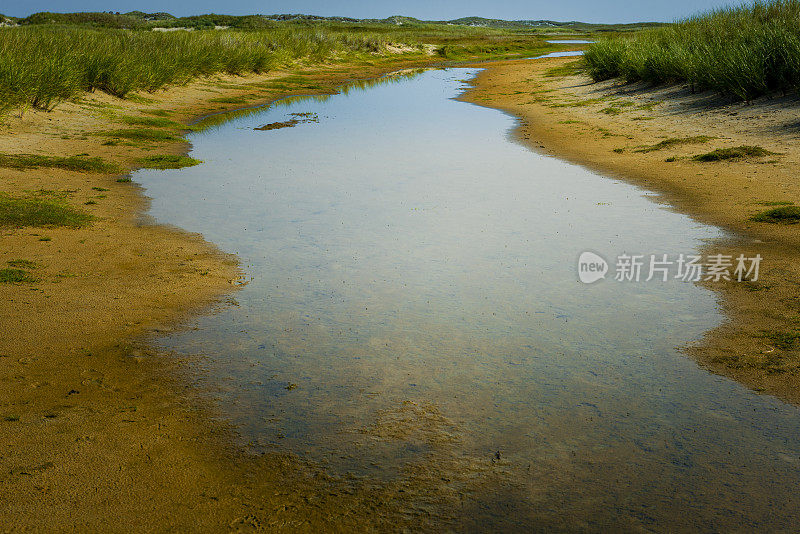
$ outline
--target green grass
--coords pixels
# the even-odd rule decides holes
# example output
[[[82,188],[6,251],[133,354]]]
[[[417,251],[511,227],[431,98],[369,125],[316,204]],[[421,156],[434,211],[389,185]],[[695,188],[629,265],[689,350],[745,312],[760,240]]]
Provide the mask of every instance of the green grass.
[[[0,226],[21,227],[31,226],[36,227],[50,227],[55,226],[80,227],[89,223],[93,219],[90,215],[69,206],[63,200],[56,198],[25,198],[0,195]]]
[[[180,138],[167,131],[145,128],[131,128],[127,129],[120,129],[97,133],[97,135],[119,139],[126,139],[134,141],[153,142],[159,142],[170,141],[179,139]]]
[[[371,65],[387,64],[400,56],[431,62],[428,50],[447,60],[490,59],[533,56],[562,48],[545,42],[545,33],[602,29],[637,30],[641,25],[631,26],[585,25],[570,23],[568,28],[536,28],[526,24],[495,21],[490,26],[467,18],[452,24],[425,22],[409,18],[399,25],[393,21],[319,20],[301,17],[296,20],[276,20],[261,16],[232,17],[223,15],[207,15],[177,19],[170,17],[158,20],[105,13],[39,13],[23,19],[21,27],[3,28],[0,43],[0,109],[34,108],[51,109],[62,101],[78,97],[86,91],[100,91],[141,104],[153,103],[146,95],[170,85],[183,84],[197,77],[218,74],[240,75],[329,62]],[[224,31],[160,32],[148,31],[154,27],[188,27],[199,30],[213,28],[215,24],[232,27]],[[309,81],[286,77],[278,81],[285,86],[314,87]],[[401,47],[402,54],[390,53],[388,45]]]
[[[53,25],[32,25],[3,29],[0,41],[0,108],[32,107],[50,109],[62,101],[79,96],[86,91],[99,90],[138,102],[147,102],[151,100],[132,93],[158,90],[167,85],[184,83],[195,77],[220,73],[233,74],[260,73],[291,64],[300,58],[316,61],[353,54],[365,55],[383,51],[387,38],[369,31],[335,32],[325,28],[299,25],[273,24],[272,28],[258,31],[156,32]]]
[[[156,117],[146,117],[124,116],[120,119],[125,123],[131,125],[164,128],[182,128],[183,126],[176,122],[166,118]]]
[[[587,73],[596,81],[621,77],[628,82],[644,81],[653,84],[687,82],[693,91],[711,89],[734,99],[747,100],[774,91],[796,91],[800,85],[800,0],[766,0],[738,6],[721,8],[691,17],[676,24],[647,30],[631,35],[620,35],[602,39],[590,46],[584,57]]]
[[[194,166],[203,162],[201,161],[187,156],[169,155],[155,155],[144,157],[139,159],[139,163],[143,168],[162,169],[175,169]]]
[[[791,201],[761,201],[756,203],[762,205],[767,206],[783,206],[792,205],[795,203]]]
[[[576,61],[569,62],[559,66],[547,69],[544,74],[547,77],[560,77],[573,76],[582,73],[584,69],[584,65],[583,61],[578,60]]]
[[[646,153],[660,150],[686,144],[698,144],[707,142],[714,138],[709,136],[691,136],[693,137],[673,138],[669,138],[653,145],[646,146],[635,150],[635,152],[642,153]]]
[[[62,169],[81,172],[112,173],[121,171],[118,166],[114,164],[106,162],[101,157],[87,157],[82,155],[78,156],[60,157],[24,154],[0,154],[0,167],[12,168],[22,170],[42,167]]]
[[[38,280],[33,277],[25,270],[13,268],[4,268],[0,270],[0,283],[5,284],[28,283],[35,282]]]
[[[691,158],[695,161],[704,162],[711,162],[752,157],[761,157],[774,154],[774,153],[757,146],[742,145],[737,147],[718,149],[707,153],[696,155]]]
[[[209,102],[215,103],[236,104],[246,104],[249,100],[247,97],[241,96],[239,97],[220,97],[209,99]]]
[[[782,223],[787,223],[791,224],[800,222],[800,206],[789,205],[770,209],[757,214],[750,219],[757,222]]]
[[[769,332],[764,332],[763,337],[769,340],[777,348],[784,350],[789,350],[796,346],[798,340],[800,340],[800,332],[798,331],[781,332],[775,331],[767,331]]]
[[[143,110],[143,112],[152,115],[156,116],[165,117],[169,116],[172,112],[168,110],[154,109],[151,109],[147,110]]]
[[[23,269],[28,269],[28,270],[37,268],[39,266],[34,262],[29,260],[19,259],[14,259],[16,260],[11,260],[6,263],[11,267]]]

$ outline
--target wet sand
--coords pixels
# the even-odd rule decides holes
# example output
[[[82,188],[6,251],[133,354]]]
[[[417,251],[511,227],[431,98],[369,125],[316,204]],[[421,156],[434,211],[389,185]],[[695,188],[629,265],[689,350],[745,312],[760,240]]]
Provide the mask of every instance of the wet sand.
[[[800,202],[800,183],[795,179],[799,160],[797,113],[800,103],[796,97],[761,98],[751,103],[730,103],[712,93],[692,94],[686,86],[652,88],[607,82],[595,84],[585,75],[560,75],[552,69],[572,63],[573,57],[522,62],[514,61],[495,63],[476,77],[473,88],[462,99],[476,104],[501,109],[521,119],[515,134],[528,147],[593,168],[611,177],[629,181],[661,194],[661,200],[701,222],[727,229],[731,238],[709,243],[703,253],[764,257],[758,283],[723,282],[708,286],[721,293],[721,304],[729,321],[707,334],[701,344],[686,349],[704,367],[796,404],[800,399],[800,353],[792,340],[797,331],[797,311],[800,233],[797,225],[752,222],[751,216],[768,208],[771,202]],[[766,157],[713,162],[695,162],[690,157],[717,149],[754,144],[775,153]],[[648,152],[636,152],[669,138],[712,137],[707,142],[682,144]]]
[[[349,531],[430,527],[436,509],[454,510],[470,504],[458,496],[467,485],[480,496],[478,485],[502,474],[491,462],[474,468],[489,475],[476,482],[468,479],[473,470],[462,465],[446,467],[448,452],[443,449],[436,460],[440,469],[421,466],[394,484],[375,484],[359,479],[331,479],[315,468],[287,454],[248,455],[232,445],[231,429],[217,420],[215,409],[196,385],[187,361],[152,353],[142,340],[155,333],[170,331],[179,321],[235,296],[240,274],[236,258],[221,254],[200,236],[149,223],[141,217],[148,204],[135,184],[116,181],[121,177],[42,168],[22,171],[1,168],[3,192],[18,196],[46,189],[63,193],[68,203],[97,217],[87,228],[2,228],[2,264],[19,258],[34,262],[37,282],[0,286],[5,304],[0,312],[0,390],[0,440],[5,445],[0,453],[0,523],[3,531],[49,530],[58,531],[204,530],[219,531],[339,529]],[[372,64],[309,67],[306,86],[275,90],[263,85],[297,71],[245,77],[217,76],[150,95],[143,101],[120,100],[101,93],[87,94],[82,101],[64,103],[50,113],[31,111],[6,117],[0,131],[0,152],[69,155],[85,153],[132,168],[139,157],[156,154],[186,154],[186,142],[103,145],[102,131],[132,126],[122,123],[121,116],[153,117],[166,110],[168,118],[185,124],[203,114],[267,102],[290,93],[330,93],[346,81],[371,78],[410,64],[376,61]],[[443,485],[438,474],[449,468],[455,480]]]
[[[109,176],[45,169],[22,171],[0,169],[4,192],[15,194],[43,189],[68,192],[68,202],[100,218],[85,229],[2,229],[4,249],[0,260],[24,259],[36,262],[38,283],[0,286],[6,305],[0,313],[0,367],[4,391],[0,406],[0,437],[5,446],[0,456],[0,524],[7,530],[273,530],[372,530],[429,529],[444,523],[466,526],[472,510],[514,501],[514,485],[506,479],[502,462],[463,466],[442,446],[426,465],[414,466],[402,480],[386,485],[358,479],[333,479],[296,458],[282,454],[248,455],[231,445],[230,429],[215,419],[215,409],[194,386],[187,362],[152,353],[138,341],[234,295],[240,273],[235,258],[224,256],[199,236],[149,224],[140,217],[147,203],[136,186]],[[566,61],[496,63],[479,76],[470,101],[503,109],[525,119],[517,134],[532,146],[662,191],[666,200],[703,221],[728,228],[741,237],[739,242],[712,244],[713,250],[758,251],[766,258],[759,288],[732,284],[724,292],[730,323],[710,334],[702,346],[691,349],[706,366],[796,402],[796,352],[774,348],[760,336],[763,330],[791,331],[797,270],[794,251],[800,242],[794,228],[750,223],[747,218],[761,207],[753,202],[800,198],[791,174],[797,153],[788,127],[760,132],[747,129],[764,122],[736,106],[740,118],[726,123],[723,109],[712,106],[700,114],[654,107],[649,121],[634,121],[628,112],[615,116],[598,113],[597,106],[553,108],[552,103],[614,94],[613,86],[587,86],[582,78],[543,78],[543,70]],[[182,122],[219,108],[235,108],[267,101],[287,93],[266,90],[258,84],[290,73],[275,73],[265,77],[217,77],[159,93],[138,104],[92,93],[81,103],[66,103],[51,113],[33,112],[6,119],[0,132],[0,153],[89,154],[132,167],[136,158],[155,153],[186,153],[184,143],[167,143],[156,149],[146,146],[104,146],[94,132],[125,126],[109,115],[147,115],[143,110],[171,110],[170,119]],[[626,147],[654,143],[672,134],[718,136],[705,147],[688,146],[669,151],[669,156],[736,144],[758,144],[782,154],[772,163],[757,161],[711,164],[663,161],[667,153],[633,154]],[[347,78],[372,76],[398,67],[360,65],[312,75],[322,88],[302,92],[327,92]],[[426,410],[413,410],[413,425],[430,427]],[[210,98],[249,96],[236,102],[209,104]],[[564,526],[560,517],[541,520]],[[651,93],[619,97],[646,99]]]

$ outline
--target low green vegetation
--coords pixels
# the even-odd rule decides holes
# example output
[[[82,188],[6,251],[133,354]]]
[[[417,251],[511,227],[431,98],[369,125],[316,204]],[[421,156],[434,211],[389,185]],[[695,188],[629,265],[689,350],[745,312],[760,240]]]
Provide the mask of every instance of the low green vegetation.
[[[706,162],[711,162],[752,157],[761,157],[775,154],[761,147],[755,146],[742,145],[737,147],[719,149],[706,153],[693,156],[693,161]]]
[[[756,203],[762,205],[767,206],[782,206],[791,205],[795,203],[791,201],[762,201]]]
[[[754,215],[751,219],[757,222],[780,223],[787,223],[792,224],[800,222],[800,206],[788,205],[784,206],[773,208]]]
[[[48,227],[55,226],[78,227],[86,225],[92,220],[91,216],[70,206],[62,198],[46,197],[16,197],[0,194],[0,226],[21,227]]]
[[[202,163],[202,161],[187,156],[171,155],[154,155],[141,158],[139,159],[139,163],[142,167],[156,169],[175,169],[194,166]]]
[[[144,142],[160,142],[180,139],[168,131],[145,128],[131,128],[129,129],[120,129],[97,133],[98,135],[117,139],[125,139]]]
[[[183,83],[197,76],[219,73],[237,74],[265,72],[302,58],[318,60],[349,53],[376,53],[385,46],[385,38],[366,31],[356,31],[346,34],[328,31],[322,28],[273,24],[273,28],[261,31],[157,32],[50,25],[33,25],[4,29],[0,45],[0,106],[10,108],[30,106],[48,110],[62,101],[96,89],[124,98],[137,91],[153,91],[170,84]]]
[[[560,77],[573,76],[582,73],[584,69],[584,65],[583,61],[578,60],[576,61],[569,62],[559,66],[547,69],[544,74],[547,77]]]
[[[125,123],[131,125],[164,128],[182,128],[182,125],[169,119],[160,117],[146,117],[124,116],[120,119]]]
[[[25,270],[14,268],[2,268],[0,271],[0,283],[6,284],[27,283],[35,282],[38,280],[33,277]]]
[[[74,171],[83,172],[110,173],[119,172],[120,168],[116,165],[105,161],[99,157],[89,157],[81,155],[66,157],[57,157],[40,155],[20,154],[0,154],[0,167],[12,168],[22,170],[42,167],[53,168],[57,168]]]
[[[210,99],[209,98],[209,102],[217,103],[234,104],[246,104],[249,99],[243,96],[238,97],[218,97]]]
[[[142,104],[154,102],[141,93],[154,91],[169,85],[185,83],[197,77],[221,73],[234,75],[269,72],[275,69],[322,62],[359,62],[374,65],[392,58],[405,57],[432,62],[442,58],[457,60],[532,56],[559,49],[559,45],[545,43],[556,33],[573,35],[596,31],[626,32],[660,25],[599,25],[545,21],[505,21],[472,17],[450,21],[422,21],[408,17],[394,17],[378,20],[361,20],[338,17],[207,15],[177,18],[167,13],[45,13],[13,20],[19,26],[3,28],[0,43],[0,110],[29,107],[50,109],[65,100],[77,97],[86,91],[98,90]],[[187,29],[203,31],[154,31],[158,29]],[[281,84],[307,83],[283,79]],[[151,110],[151,115],[164,117],[163,112]]]
[[[635,150],[635,152],[646,153],[674,147],[675,146],[689,144],[698,144],[707,142],[714,138],[709,136],[691,136],[693,137],[673,138],[669,138],[653,145],[646,146]]]
[[[672,25],[647,30],[631,35],[621,35],[602,39],[590,46],[584,58],[588,74],[596,81],[614,78],[622,78],[629,82],[642,81],[654,84],[681,82],[689,83],[693,90],[715,90],[734,99],[747,100],[772,91],[796,91],[800,85],[800,0],[760,0],[750,4],[722,8],[692,17]]]
[[[28,260],[20,259],[14,259],[16,260],[11,260],[6,263],[11,267],[22,269],[34,269],[38,267],[36,263],[32,261]]]
[[[794,348],[797,344],[798,340],[800,340],[800,331],[789,331],[785,332],[775,331],[768,331],[763,334],[763,337],[767,339],[777,348],[784,350],[788,350]]]

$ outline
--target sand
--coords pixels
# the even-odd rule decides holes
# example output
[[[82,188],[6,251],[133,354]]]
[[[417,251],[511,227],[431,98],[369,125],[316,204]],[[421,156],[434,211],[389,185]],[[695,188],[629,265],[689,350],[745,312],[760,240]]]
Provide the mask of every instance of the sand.
[[[195,386],[196,361],[154,353],[147,345],[148,334],[171,331],[192,315],[234,298],[241,274],[236,261],[199,236],[150,223],[141,216],[148,204],[137,185],[116,180],[120,177],[45,169],[21,171],[0,168],[3,192],[22,195],[46,189],[66,193],[68,202],[98,217],[88,228],[2,229],[1,264],[18,258],[36,262],[36,284],[0,285],[5,305],[0,312],[0,474],[0,530],[113,531],[152,530],[256,531],[309,531],[430,530],[468,525],[478,510],[515,491],[502,463],[489,458],[464,459],[448,441],[432,443],[429,457],[392,482],[330,477],[317,467],[286,454],[253,455],[238,448],[235,430],[222,423],[209,393]],[[763,332],[793,332],[796,296],[798,227],[750,223],[759,201],[800,200],[800,189],[793,174],[798,154],[792,116],[797,104],[785,100],[729,105],[687,94],[685,90],[633,91],[608,84],[590,85],[583,77],[543,77],[544,70],[570,60],[491,63],[465,99],[509,111],[523,120],[516,134],[532,148],[572,160],[662,193],[664,201],[703,222],[720,225],[732,233],[729,241],[709,244],[709,251],[759,252],[766,258],[760,283],[715,285],[730,320],[687,351],[708,368],[796,403],[797,352],[774,347]],[[289,73],[272,73],[263,76],[213,77],[151,95],[137,103],[96,93],[47,113],[32,111],[6,118],[0,130],[0,152],[100,156],[130,168],[142,155],[187,153],[185,142],[107,146],[97,132],[124,127],[120,115],[153,116],[153,110],[166,110],[170,119],[184,123],[204,113],[270,101],[284,94],[261,85]],[[314,66],[308,80],[320,86],[313,92],[331,92],[347,78],[367,78],[403,66],[375,61],[373,65]],[[758,144],[781,155],[749,161],[702,164],[681,159],[668,164],[665,159],[738,144]],[[657,143],[665,136],[714,135],[710,142],[643,154],[633,152],[636,146]],[[602,114],[606,100],[575,108],[552,105],[595,98],[634,102],[618,115]],[[400,434],[414,438],[415,426],[431,433],[425,410],[415,410]],[[232,99],[229,103],[209,102],[214,98]],[[398,434],[387,430],[374,439]]]

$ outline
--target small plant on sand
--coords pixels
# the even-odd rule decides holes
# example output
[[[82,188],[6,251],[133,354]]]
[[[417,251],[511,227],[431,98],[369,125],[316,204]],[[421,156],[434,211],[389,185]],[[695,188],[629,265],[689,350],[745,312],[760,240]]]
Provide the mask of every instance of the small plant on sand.
[[[172,112],[168,110],[158,109],[150,109],[148,110],[143,110],[144,113],[155,116],[165,117],[169,116]]]
[[[97,133],[99,135],[119,139],[127,139],[135,141],[158,142],[176,140],[179,138],[167,131],[145,128],[131,128],[127,129],[120,129]]]
[[[176,169],[194,166],[203,162],[201,161],[187,156],[171,155],[155,155],[144,157],[139,159],[139,163],[142,167],[156,169]]]
[[[60,199],[29,198],[15,197],[0,195],[0,226],[23,227],[29,226],[38,227],[60,226],[73,227],[80,227],[86,225],[92,220],[91,216],[70,206]]]
[[[119,172],[119,166],[105,161],[99,157],[87,157],[83,155],[64,157],[56,157],[39,155],[21,154],[0,154],[0,167],[12,168],[21,170],[41,167],[56,168],[80,172],[86,172],[109,173]]]
[[[757,222],[782,223],[792,224],[800,222],[800,206],[787,205],[781,207],[773,208],[757,214],[750,219]]]
[[[11,267],[22,269],[27,269],[29,270],[37,268],[37,264],[33,261],[21,259],[16,259],[6,262]]]
[[[248,102],[248,98],[244,96],[237,97],[219,97],[210,99],[209,102],[217,103],[232,104],[245,104]]]
[[[161,117],[146,117],[124,116],[120,119],[125,123],[131,125],[155,127],[162,128],[180,128],[183,126],[178,123],[169,119]]]
[[[693,156],[693,161],[708,162],[735,159],[739,159],[751,157],[761,157],[776,154],[761,147],[744,145],[738,147],[718,149],[707,153]]]
[[[800,340],[800,331],[794,331],[785,332],[773,331],[764,332],[763,337],[767,339],[777,348],[784,350],[788,350],[796,346],[798,340]]]
[[[694,137],[674,138],[669,138],[655,144],[639,148],[634,152],[644,153],[661,150],[663,149],[686,144],[695,144],[704,143],[714,138],[713,137],[707,136],[692,136]]]
[[[27,283],[35,282],[38,280],[33,277],[25,270],[13,268],[4,268],[0,270],[0,283],[6,284]]]
[[[584,68],[583,61],[572,61],[557,67],[553,67],[546,70],[544,75],[547,77],[561,77],[578,75],[583,72]]]
[[[761,205],[766,206],[783,206],[792,205],[795,203],[791,201],[761,201],[755,203]]]

